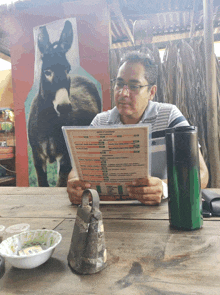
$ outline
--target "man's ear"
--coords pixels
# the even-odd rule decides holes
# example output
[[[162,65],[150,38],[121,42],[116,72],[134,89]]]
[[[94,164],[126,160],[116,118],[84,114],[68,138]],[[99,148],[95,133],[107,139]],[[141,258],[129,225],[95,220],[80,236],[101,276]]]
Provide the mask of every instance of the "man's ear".
[[[153,99],[155,95],[157,90],[157,86],[155,85],[153,85],[150,90],[150,100],[154,100]]]

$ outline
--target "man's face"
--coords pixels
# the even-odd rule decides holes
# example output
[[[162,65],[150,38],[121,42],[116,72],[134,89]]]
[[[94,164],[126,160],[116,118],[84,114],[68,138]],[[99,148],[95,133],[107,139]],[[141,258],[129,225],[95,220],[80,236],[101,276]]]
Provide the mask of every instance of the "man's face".
[[[130,90],[126,85],[122,88],[117,86],[118,85],[120,86],[124,84],[144,86],[149,84],[145,77],[145,72],[143,64],[137,63],[125,62],[119,69],[117,77],[117,81],[114,89],[114,93],[115,103],[121,116],[121,119],[124,124],[134,124],[138,122],[141,118],[145,110],[148,105],[149,100],[152,100],[155,94],[156,90],[156,86],[151,87],[151,86],[142,87],[138,89],[134,90]]]

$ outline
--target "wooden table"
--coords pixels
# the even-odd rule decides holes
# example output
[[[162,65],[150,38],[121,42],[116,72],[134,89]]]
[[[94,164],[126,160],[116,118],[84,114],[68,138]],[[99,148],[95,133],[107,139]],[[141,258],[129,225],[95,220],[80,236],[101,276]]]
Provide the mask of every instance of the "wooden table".
[[[2,187],[0,198],[0,224],[8,226],[18,223],[29,223],[32,230],[44,228],[58,230],[62,235],[63,239],[51,258],[44,264],[35,269],[25,270],[15,268],[6,262],[6,271],[0,282],[0,294],[42,294],[47,295],[60,294],[96,294],[100,295],[115,294],[137,295],[142,294],[220,294],[220,218],[210,218],[204,219],[204,224],[202,229],[194,231],[180,231],[169,228],[167,200],[159,206],[149,207],[136,204],[116,205],[102,204],[100,208],[103,214],[103,218],[108,259],[107,257],[108,267],[97,274],[89,275],[78,275],[72,272],[67,263],[67,255],[69,250],[77,207],[70,204],[67,195],[65,188],[34,188]],[[220,189],[214,190],[220,193]]]

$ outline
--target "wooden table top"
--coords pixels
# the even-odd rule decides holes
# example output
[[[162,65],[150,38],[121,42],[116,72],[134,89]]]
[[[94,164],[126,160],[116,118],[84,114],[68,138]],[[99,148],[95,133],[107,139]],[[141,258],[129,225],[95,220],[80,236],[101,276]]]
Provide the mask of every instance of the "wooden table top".
[[[219,294],[220,286],[220,218],[213,217],[204,219],[203,228],[195,231],[180,231],[170,228],[168,217],[168,205],[166,199],[160,206],[148,207],[136,203],[114,204],[101,203],[100,210],[102,211],[107,251],[107,268],[98,273],[91,275],[78,275],[72,272],[68,265],[67,260],[75,219],[77,212],[77,207],[70,204],[65,188],[38,188],[2,187],[0,198],[0,224],[6,227],[19,223],[30,223],[30,229],[53,229],[61,233],[62,239],[51,258],[44,264],[34,269],[28,270],[15,268],[6,262],[6,271],[0,282],[0,294],[60,294],[124,294],[128,295],[151,294]],[[220,194],[220,189],[212,189]],[[7,233],[3,232],[3,238],[7,237]]]

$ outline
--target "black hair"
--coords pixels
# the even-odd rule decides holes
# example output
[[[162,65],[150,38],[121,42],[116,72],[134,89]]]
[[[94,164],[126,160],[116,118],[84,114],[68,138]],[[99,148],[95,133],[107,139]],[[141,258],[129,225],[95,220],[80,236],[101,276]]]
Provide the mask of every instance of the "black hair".
[[[119,64],[119,68],[126,62],[135,63],[139,63],[143,65],[145,69],[145,78],[151,86],[152,85],[156,85],[157,81],[158,71],[157,66],[155,63],[154,59],[151,58],[148,54],[142,53],[138,51],[133,51],[126,53],[121,59]]]

